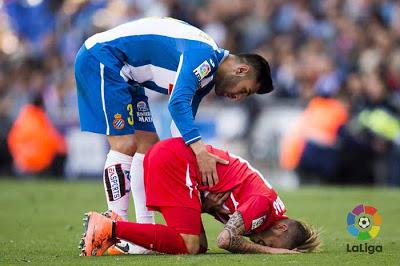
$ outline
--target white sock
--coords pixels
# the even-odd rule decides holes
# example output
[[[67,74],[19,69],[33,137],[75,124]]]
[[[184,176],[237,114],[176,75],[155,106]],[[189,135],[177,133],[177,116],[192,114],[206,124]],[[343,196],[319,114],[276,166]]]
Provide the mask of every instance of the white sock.
[[[108,208],[116,213],[126,220],[128,220],[128,215],[130,183],[130,171],[132,160],[132,156],[127,155],[116,151],[110,150],[107,157],[103,174],[103,181],[107,200]]]
[[[129,254],[141,255],[146,254],[156,254],[157,252],[150,250],[147,249],[143,247],[127,241],[120,239],[120,243],[118,243],[115,245]],[[125,246],[128,245],[128,247]]]
[[[136,223],[148,223],[155,224],[154,212],[147,209],[146,204],[146,199],[144,185],[144,171],[143,166],[144,154],[136,153],[133,157],[131,168],[131,186],[132,194],[134,202],[136,217]]]

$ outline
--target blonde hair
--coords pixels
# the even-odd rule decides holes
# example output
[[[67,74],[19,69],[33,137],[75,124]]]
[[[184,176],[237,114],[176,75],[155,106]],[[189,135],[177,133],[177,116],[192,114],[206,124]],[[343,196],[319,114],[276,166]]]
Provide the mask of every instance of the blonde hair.
[[[320,239],[321,230],[312,226],[311,226],[306,223],[302,221],[297,221],[302,228],[301,230],[303,234],[303,239],[305,240],[300,242],[294,249],[298,251],[304,253],[318,251],[322,250],[321,249],[322,243]]]

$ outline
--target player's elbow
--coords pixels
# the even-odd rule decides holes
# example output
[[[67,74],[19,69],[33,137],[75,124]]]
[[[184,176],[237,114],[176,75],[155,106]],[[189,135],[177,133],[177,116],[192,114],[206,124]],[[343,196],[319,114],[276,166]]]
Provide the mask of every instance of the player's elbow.
[[[175,120],[173,119],[177,116],[176,115],[179,111],[179,110],[176,105],[176,104],[170,102],[168,106],[168,109],[171,116],[173,120]]]
[[[177,111],[178,111],[179,103],[179,102],[175,100],[171,100],[168,105],[168,109],[171,114]]]
[[[217,246],[222,249],[228,250],[230,245],[230,234],[227,230],[223,230],[219,235],[217,239]]]
[[[176,114],[183,114],[189,112],[191,112],[191,108],[190,104],[189,104],[184,101],[180,99],[171,99],[168,105],[168,109],[173,119]]]

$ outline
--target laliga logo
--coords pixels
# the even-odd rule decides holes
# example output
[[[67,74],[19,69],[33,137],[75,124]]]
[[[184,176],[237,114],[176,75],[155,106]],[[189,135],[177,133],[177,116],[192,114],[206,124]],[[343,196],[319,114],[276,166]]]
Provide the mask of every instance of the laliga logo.
[[[378,214],[377,209],[371,206],[360,204],[353,209],[347,216],[347,231],[353,236],[359,240],[368,240],[376,238],[380,230],[380,227],[382,223],[382,217]],[[382,252],[382,245],[369,245],[365,242],[364,245],[360,244],[351,246],[347,243],[347,252],[367,252],[372,255],[375,251]]]
[[[203,64],[200,68],[200,73],[202,76],[206,76],[210,71],[211,70],[209,65],[207,64]]]
[[[365,206],[361,204],[353,208],[352,212],[349,212],[347,216],[347,231],[359,240],[365,240],[374,239],[378,235],[382,221],[381,222],[381,217],[377,212],[375,208],[371,206]]]

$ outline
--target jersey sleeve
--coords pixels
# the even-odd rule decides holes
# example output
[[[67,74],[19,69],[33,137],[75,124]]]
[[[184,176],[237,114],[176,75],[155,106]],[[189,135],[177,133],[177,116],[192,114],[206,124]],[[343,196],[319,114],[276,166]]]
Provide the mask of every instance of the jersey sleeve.
[[[172,118],[177,128],[185,141],[186,144],[190,144],[202,138],[201,137],[198,129],[194,123],[194,117],[201,98],[194,98],[196,91],[199,86],[199,82],[204,78],[211,75],[211,73],[215,71],[215,65],[211,63],[214,58],[212,58],[213,54],[207,49],[203,50],[200,49],[196,50],[190,50],[181,55],[177,76],[169,103],[168,108]],[[192,101],[195,100],[193,107],[192,105]]]
[[[196,95],[193,97],[192,104],[192,112],[194,118],[196,115],[201,101],[205,95]]]
[[[261,196],[252,196],[242,204],[239,205],[237,210],[241,213],[244,221],[245,228],[245,232],[248,233],[256,229],[262,225],[266,222],[269,214],[270,208],[270,202],[268,198]]]
[[[203,99],[205,95],[197,95],[197,94],[193,96],[191,107],[192,105],[192,111],[193,117],[195,117],[197,113],[201,100]],[[182,137],[174,121],[172,121],[170,127],[171,136],[174,137]]]

